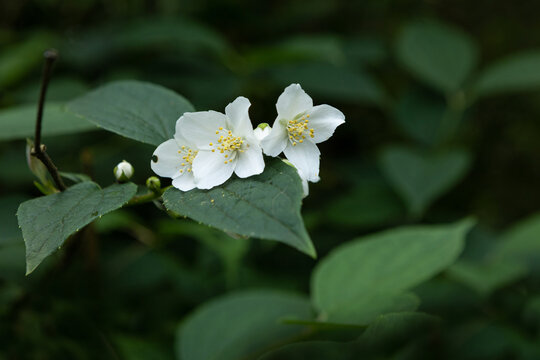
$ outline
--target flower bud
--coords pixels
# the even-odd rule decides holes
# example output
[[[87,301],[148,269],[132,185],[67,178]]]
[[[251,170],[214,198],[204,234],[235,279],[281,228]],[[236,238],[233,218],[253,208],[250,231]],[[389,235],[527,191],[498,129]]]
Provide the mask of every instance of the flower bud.
[[[266,123],[260,123],[254,130],[254,134],[256,138],[260,141],[264,139],[265,137],[269,135],[271,131],[271,127]]]
[[[125,182],[127,181],[133,176],[134,170],[133,166],[128,162],[124,160],[118,164],[113,170],[114,174],[115,177],[118,182]]]
[[[159,178],[155,176],[151,176],[146,180],[146,184],[147,188],[153,192],[159,192],[161,189],[161,185],[160,180]]]

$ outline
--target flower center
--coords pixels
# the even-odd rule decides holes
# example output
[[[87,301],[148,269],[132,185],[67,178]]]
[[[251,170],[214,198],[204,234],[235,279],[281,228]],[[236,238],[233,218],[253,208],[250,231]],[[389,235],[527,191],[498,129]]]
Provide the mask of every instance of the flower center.
[[[287,122],[287,130],[289,135],[289,139],[294,147],[298,143],[303,143],[309,131],[309,135],[312,139],[314,136],[314,129],[308,127],[309,119],[310,114],[298,116],[294,119]]]
[[[183,163],[182,161],[181,165],[183,168],[179,170],[181,174],[182,173],[183,173],[185,169],[188,173],[192,171],[192,163],[198,152],[198,150],[194,150],[183,145],[182,145],[180,150],[178,152],[182,157]]]
[[[216,131],[216,135],[220,135],[217,140],[217,144],[209,143],[209,145],[215,147],[211,151],[213,152],[218,151],[222,154],[224,154],[225,161],[223,162],[226,164],[232,161],[235,156],[237,151],[244,153],[244,146],[249,148],[249,144],[244,144],[244,139],[233,135],[232,131],[219,127]]]

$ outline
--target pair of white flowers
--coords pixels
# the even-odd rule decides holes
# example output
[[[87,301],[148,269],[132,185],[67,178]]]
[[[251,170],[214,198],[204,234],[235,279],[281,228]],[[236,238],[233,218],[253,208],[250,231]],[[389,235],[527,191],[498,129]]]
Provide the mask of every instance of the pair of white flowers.
[[[174,138],[164,142],[155,150],[151,163],[152,170],[159,176],[172,178],[172,185],[185,192],[194,188],[209,189],[224,183],[235,173],[239,178],[245,178],[262,173],[265,165],[263,155],[276,156],[283,152],[287,158],[296,168],[304,184],[304,192],[307,193],[307,181],[318,182],[320,153],[316,144],[327,140],[344,120],[344,114],[337,109],[328,105],[313,106],[313,101],[298,84],[292,84],[285,89],[278,99],[276,106],[278,115],[272,127],[258,128],[254,130],[248,113],[251,104],[247,98],[239,97],[225,107],[225,114],[214,111],[208,111],[185,113],[177,120]]]

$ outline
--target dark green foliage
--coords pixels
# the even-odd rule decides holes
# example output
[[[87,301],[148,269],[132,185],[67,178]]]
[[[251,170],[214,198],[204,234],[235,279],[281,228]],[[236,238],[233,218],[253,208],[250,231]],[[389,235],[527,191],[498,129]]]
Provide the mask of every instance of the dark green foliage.
[[[309,2],[199,1],[97,1],[3,1],[0,7],[0,359],[109,359],[256,360],[457,359],[473,360],[540,359],[540,234],[539,203],[540,105],[540,57],[535,35],[540,32],[538,2],[409,1],[343,1],[313,0]],[[268,161],[265,174],[244,180],[233,178],[218,189],[181,193],[171,188],[165,194],[165,205],[175,216],[167,216],[161,200],[118,210],[136,191],[134,184],[112,185],[112,168],[124,159],[135,165],[134,183],[142,185],[151,174],[150,159],[155,146],[172,136],[176,120],[184,111],[221,110],[238,95],[250,98],[252,125],[276,120],[275,101],[285,86],[298,81],[317,104],[332,104],[345,113],[346,121],[327,142],[321,144],[321,182],[310,184],[310,195],[302,200],[300,183],[293,169],[277,160]],[[48,93],[43,128],[43,142],[71,188],[65,193],[41,197],[25,159],[25,137],[33,137],[44,50],[53,46],[60,51]],[[241,194],[238,204],[220,196],[227,191]],[[260,210],[278,196],[270,214]],[[472,230],[468,221],[458,221],[471,216],[478,221]],[[318,258],[313,260],[296,249],[312,254],[316,247]],[[227,221],[219,214],[223,208],[231,215]]]

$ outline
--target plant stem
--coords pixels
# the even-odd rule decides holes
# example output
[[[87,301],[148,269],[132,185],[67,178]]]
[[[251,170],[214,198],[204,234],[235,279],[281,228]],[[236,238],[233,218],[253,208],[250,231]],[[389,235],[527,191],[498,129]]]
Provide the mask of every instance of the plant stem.
[[[46,94],[52,70],[53,65],[58,56],[56,50],[47,50],[44,54],[45,61],[39,98],[37,116],[35,129],[34,146],[30,155],[37,157],[46,167],[60,191],[64,191],[66,187],[60,176],[57,168],[48,154],[47,155],[45,145],[41,144],[41,137],[43,113]]]
[[[168,186],[168,187],[163,188],[158,191],[150,191],[147,193],[142,195],[134,196],[126,205],[128,206],[141,204],[145,203],[150,202],[157,199],[162,196],[163,193],[172,186]]]

